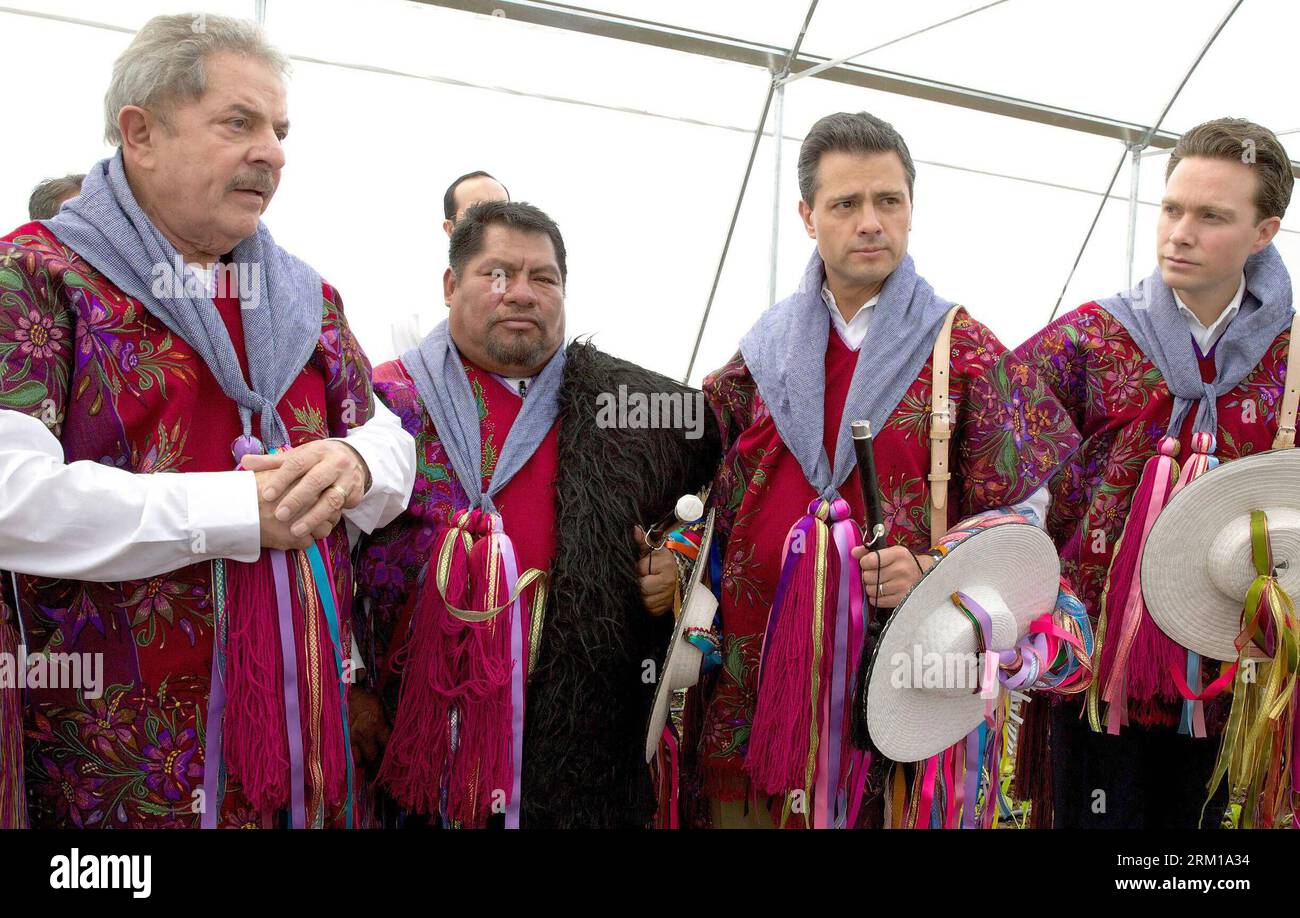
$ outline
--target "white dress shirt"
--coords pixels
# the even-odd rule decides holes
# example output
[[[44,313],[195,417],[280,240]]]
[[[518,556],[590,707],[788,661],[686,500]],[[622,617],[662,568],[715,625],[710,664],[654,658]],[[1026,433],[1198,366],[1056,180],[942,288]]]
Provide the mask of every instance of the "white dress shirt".
[[[1176,291],[1172,291],[1179,311],[1186,319],[1189,329],[1199,348],[1202,356],[1207,356],[1220,339],[1230,323],[1240,310],[1246,287],[1246,283],[1244,274],[1234,297],[1216,320],[1207,327],[1181,299]]]
[[[851,320],[846,321],[837,305],[833,294],[825,282],[822,288],[822,297],[830,312],[833,324],[842,341],[853,351],[859,351],[867,333],[872,313],[879,299],[879,293],[859,307]]]
[[[61,444],[40,420],[14,410],[0,409],[0,568],[38,576],[108,582],[151,577],[201,561],[222,557],[251,563],[260,553],[260,520],[254,473],[246,471],[138,474],[89,460],[66,463]],[[347,433],[346,442],[366,461],[372,484],[358,506],[342,513],[348,524],[368,533],[394,519],[407,506],[415,477],[415,443],[392,412],[377,400],[374,418]]]

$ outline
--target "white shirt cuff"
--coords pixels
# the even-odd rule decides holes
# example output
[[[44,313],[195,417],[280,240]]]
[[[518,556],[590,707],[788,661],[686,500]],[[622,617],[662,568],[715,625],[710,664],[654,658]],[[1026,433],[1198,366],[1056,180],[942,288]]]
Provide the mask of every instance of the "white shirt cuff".
[[[227,558],[248,563],[256,562],[261,553],[261,536],[255,473],[246,471],[190,473],[179,476],[186,492],[187,519],[191,536],[192,549],[196,555]]]
[[[359,454],[370,472],[371,486],[357,507],[343,511],[344,518],[367,534],[395,519],[408,505],[413,488],[416,468],[414,438],[402,427],[400,419],[376,398],[374,416],[364,424],[348,431],[345,442]]]

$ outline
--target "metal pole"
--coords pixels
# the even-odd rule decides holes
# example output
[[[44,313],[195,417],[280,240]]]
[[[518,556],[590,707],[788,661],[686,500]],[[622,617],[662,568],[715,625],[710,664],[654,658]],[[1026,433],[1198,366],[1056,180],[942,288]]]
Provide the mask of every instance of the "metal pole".
[[[771,234],[769,288],[768,305],[776,302],[777,267],[779,248],[780,214],[781,210],[783,125],[785,82],[776,83],[773,139],[775,144],[774,157],[773,204]]]
[[[993,1],[960,14],[903,35],[846,57],[824,62],[806,70],[786,76],[781,82],[785,83],[792,82],[807,77],[816,76],[824,72],[851,62],[867,54],[922,34],[999,5],[1008,0],[993,0]]]
[[[1128,281],[1126,289],[1131,289],[1134,283],[1133,272],[1138,209],[1138,200],[1142,150],[1134,144],[1131,148],[1131,160],[1130,164],[1131,174],[1129,201],[1127,248],[1127,277]]]
[[[1170,110],[1205,55],[1241,5],[1244,0],[1236,0],[1207,40],[1155,122],[1145,133],[1137,145],[1140,151],[1150,146]],[[1086,235],[1047,322],[1054,320],[1093,233],[1123,165],[1125,157],[1129,155],[1127,148],[1119,159]]]
[[[683,383],[688,384],[696,360],[730,246],[759,145],[763,136],[767,118],[777,85],[774,79],[769,85],[759,122],[755,130],[747,164],[708,298],[701,319]],[[781,72],[787,72],[791,63],[797,55],[819,0],[811,0],[802,28],[796,41],[787,56]]]

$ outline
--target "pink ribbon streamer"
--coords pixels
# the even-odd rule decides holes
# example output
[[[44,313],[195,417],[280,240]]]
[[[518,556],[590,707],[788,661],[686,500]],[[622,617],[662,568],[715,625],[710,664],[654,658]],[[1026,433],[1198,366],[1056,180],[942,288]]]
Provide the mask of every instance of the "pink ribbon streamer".
[[[512,787],[505,815],[506,829],[518,829],[520,824],[524,717],[524,686],[527,661],[524,650],[523,628],[524,624],[522,596],[517,596],[510,607],[511,651],[511,674],[512,720],[511,749]],[[512,595],[518,580],[518,561],[513,544],[503,530],[501,516],[492,514],[492,538],[497,539],[505,571],[504,595]]]
[[[922,789],[917,808],[914,829],[930,828],[931,824],[934,793],[939,760],[940,756],[933,756],[926,761],[922,782]]]
[[[831,505],[832,533],[838,557],[840,573],[836,607],[829,705],[822,704],[827,740],[820,749],[814,826],[843,828],[848,822],[850,795],[846,782],[843,739],[846,725],[846,699],[851,696],[857,659],[851,648],[861,647],[863,632],[863,593],[858,565],[851,552],[861,541],[846,500],[838,499]]]
[[[293,625],[287,559],[285,552],[278,550],[269,550],[274,577],[283,668],[283,687],[287,734],[291,766],[291,826],[296,829],[306,828],[304,752],[299,704],[296,645]]]
[[[1142,594],[1140,571],[1135,571],[1129,585],[1129,590],[1123,606],[1125,615],[1112,667],[1109,683],[1103,696],[1109,705],[1107,712],[1107,733],[1116,736],[1128,722],[1127,662],[1142,619],[1147,614]],[[1140,531],[1140,544],[1144,545],[1165,503],[1165,493],[1170,485],[1166,471],[1173,458],[1162,454],[1155,471],[1156,480]]]

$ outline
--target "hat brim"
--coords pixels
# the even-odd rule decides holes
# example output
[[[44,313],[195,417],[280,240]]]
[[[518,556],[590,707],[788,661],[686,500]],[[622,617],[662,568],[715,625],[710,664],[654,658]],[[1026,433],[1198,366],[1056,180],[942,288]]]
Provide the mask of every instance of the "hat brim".
[[[664,727],[667,721],[673,691],[691,687],[698,682],[703,655],[701,650],[684,638],[687,627],[708,628],[712,625],[718,603],[710,587],[703,582],[708,567],[715,522],[715,511],[709,510],[700,548],[661,671],[646,734],[645,761],[651,763],[658,751]]]
[[[1300,512],[1300,449],[1282,449],[1231,460],[1198,477],[1176,494],[1158,516],[1146,543],[1141,572],[1144,601],[1154,621],[1172,640],[1204,657],[1225,661],[1238,660],[1235,640],[1241,630],[1245,593],[1255,575],[1247,540],[1226,557],[1222,556],[1225,530],[1234,525],[1240,530],[1253,510]],[[1300,531],[1271,532],[1272,549],[1280,586],[1293,597],[1300,589]],[[1240,595],[1233,595],[1222,588],[1228,582],[1241,585]],[[1211,564],[1220,566],[1217,582]],[[1225,563],[1232,564],[1232,571],[1222,570]]]
[[[952,549],[912,589],[884,627],[871,658],[867,706],[868,730],[877,749],[889,759],[900,762],[918,762],[943,751],[977,728],[984,716],[985,702],[975,690],[968,694],[938,694],[932,689],[915,685],[913,660],[918,658],[917,631],[930,614],[963,615],[951,602],[951,594],[988,589],[997,593],[1015,618],[1016,634],[1012,640],[1026,633],[1031,622],[1053,610],[1059,589],[1060,561],[1051,539],[1038,527],[1024,523],[1009,523],[977,531]],[[974,628],[967,629],[953,653],[978,654]],[[906,666],[909,671],[900,678],[899,666]]]

